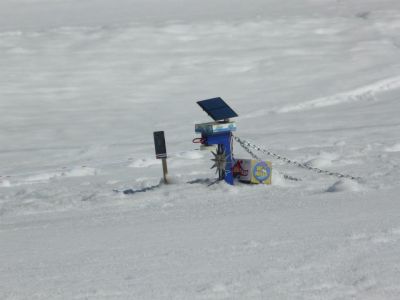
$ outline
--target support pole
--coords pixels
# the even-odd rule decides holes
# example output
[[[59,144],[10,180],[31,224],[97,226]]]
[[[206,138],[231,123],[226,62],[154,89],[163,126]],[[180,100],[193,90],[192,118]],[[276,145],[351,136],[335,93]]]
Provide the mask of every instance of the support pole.
[[[163,174],[164,183],[167,184],[168,184],[167,176],[168,172],[167,164],[167,160],[166,158],[162,158],[162,162]]]
[[[231,151],[232,147],[231,141],[232,134],[233,133],[229,132],[218,133],[220,134],[206,135],[203,136],[207,139],[207,145],[218,145],[218,149],[220,153],[225,153],[226,159],[226,165],[225,172],[221,172],[219,175],[219,179],[225,179],[225,183],[226,182],[231,185],[234,185],[233,168],[234,162]]]

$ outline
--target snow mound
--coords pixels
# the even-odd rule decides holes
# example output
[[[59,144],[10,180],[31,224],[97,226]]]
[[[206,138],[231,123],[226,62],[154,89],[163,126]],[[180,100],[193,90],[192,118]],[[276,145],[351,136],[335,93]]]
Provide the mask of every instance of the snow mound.
[[[28,182],[40,182],[47,181],[62,175],[59,173],[54,172],[50,172],[48,173],[44,173],[32,175],[27,177],[25,181]]]
[[[155,165],[159,164],[159,162],[157,159],[151,158],[140,158],[142,159],[137,159],[132,162],[129,166],[129,167],[134,168],[146,168]]]
[[[167,180],[168,184],[180,184],[185,182],[183,178],[181,176],[177,175],[167,174]]]
[[[203,153],[199,151],[184,151],[186,152],[181,152],[176,155],[178,158],[191,159],[191,160],[200,159],[204,157]]]
[[[50,172],[32,175],[28,177],[27,177],[25,181],[30,183],[39,182],[43,182],[48,181],[61,177],[79,177],[92,176],[97,175],[98,171],[96,168],[81,166],[83,167],[75,167],[71,169],[55,172]]]
[[[92,176],[97,175],[98,171],[96,168],[82,166],[82,167],[73,168],[73,169],[61,173],[61,176],[68,177],[79,177]]]
[[[11,187],[11,185],[10,181],[6,180],[2,180],[1,182],[0,180],[0,187]]]
[[[272,185],[276,186],[285,187],[291,187],[297,181],[288,179],[288,175],[289,177],[290,175],[282,173],[279,171],[275,169],[272,174]],[[292,178],[295,179],[295,177]]]
[[[61,171],[52,172],[48,172],[31,175],[25,178],[22,183],[26,183],[30,184],[43,182],[47,182],[51,180],[63,177],[79,177],[94,176],[98,174],[98,169],[89,167],[83,166],[80,167],[75,167],[70,169],[66,169]],[[7,182],[3,183],[7,185]]]
[[[347,180],[343,179],[336,182],[331,186],[327,189],[327,192],[333,193],[340,192],[347,192],[345,191],[357,192],[361,191],[364,189],[360,184],[356,182],[351,180]]]
[[[319,155],[319,157],[314,158],[306,162],[305,164],[310,167],[319,168],[324,168],[328,167],[332,165],[334,160],[338,159],[338,155],[334,153],[321,152]]]
[[[388,152],[400,152],[400,143],[396,143],[395,145],[385,148],[385,151]]]

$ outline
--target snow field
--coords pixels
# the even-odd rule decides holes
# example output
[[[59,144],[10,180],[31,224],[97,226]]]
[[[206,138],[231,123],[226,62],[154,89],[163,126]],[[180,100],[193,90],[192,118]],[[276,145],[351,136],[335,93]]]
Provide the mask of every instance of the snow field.
[[[174,0],[154,14],[139,16],[152,5],[140,3],[137,10],[122,9],[136,6],[121,0],[119,9],[99,0],[90,2],[59,1],[48,6],[46,1],[5,1],[0,6],[0,114],[0,299],[399,299],[399,269],[400,223],[398,215],[399,171],[399,110],[400,72],[398,35],[400,11],[397,1],[308,1],[284,4],[271,1],[253,1],[254,6],[221,1],[183,8]],[[362,177],[360,183],[320,175],[273,161],[273,186],[217,185],[207,187],[208,179],[213,178],[209,153],[197,151],[192,143],[195,123],[210,121],[194,101],[221,95],[239,114],[237,135],[280,154],[312,166]],[[171,185],[128,196],[112,191],[125,189],[144,190],[160,183],[161,165],[154,157],[152,134],[156,130],[166,130]],[[43,14],[44,6],[48,12],[73,11],[96,4],[97,10],[83,9],[81,20],[74,14]],[[27,16],[18,25],[11,17],[10,11]],[[236,143],[234,150],[237,157],[249,157]],[[303,180],[299,182],[284,180],[284,173]],[[226,10],[234,12],[227,18]]]

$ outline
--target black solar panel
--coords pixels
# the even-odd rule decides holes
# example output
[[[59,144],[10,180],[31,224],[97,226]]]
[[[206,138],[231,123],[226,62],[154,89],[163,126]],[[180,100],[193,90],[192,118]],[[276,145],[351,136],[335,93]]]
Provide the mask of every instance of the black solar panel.
[[[218,97],[214,98],[200,101],[197,102],[202,109],[207,112],[208,115],[216,121],[227,119],[238,116],[225,102],[222,98]]]

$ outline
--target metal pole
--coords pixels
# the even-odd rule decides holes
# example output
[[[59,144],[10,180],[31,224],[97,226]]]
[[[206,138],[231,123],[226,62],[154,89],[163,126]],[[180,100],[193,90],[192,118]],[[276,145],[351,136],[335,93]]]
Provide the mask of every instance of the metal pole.
[[[162,158],[162,163],[163,173],[164,183],[167,184],[168,184],[167,177],[168,171],[167,164],[167,160],[166,158]]]

